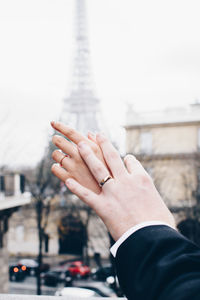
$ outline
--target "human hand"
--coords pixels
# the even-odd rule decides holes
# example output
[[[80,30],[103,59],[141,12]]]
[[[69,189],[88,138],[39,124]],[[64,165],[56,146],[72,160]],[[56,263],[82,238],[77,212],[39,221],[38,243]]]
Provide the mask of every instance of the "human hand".
[[[134,156],[130,155],[126,156],[123,163],[117,151],[108,140],[107,138],[100,134],[98,134],[96,138],[99,145],[103,153],[108,168],[97,158],[88,144],[83,141],[78,143],[78,149],[81,156],[87,165],[96,180],[97,184],[100,182],[110,174],[109,169],[112,173],[113,179],[108,180],[102,187],[100,194],[96,194],[73,179],[69,177],[66,181],[66,184],[69,189],[87,204],[96,211],[106,225],[114,240],[116,240],[125,232],[130,228],[142,222],[149,221],[160,221],[166,223],[175,228],[174,219],[156,189],[151,178],[147,173],[139,162]]]
[[[55,150],[52,154],[52,158],[59,164],[62,160],[62,165],[54,164],[51,169],[54,175],[56,175],[60,180],[64,181],[68,178],[73,178],[82,185],[90,189],[97,194],[101,191],[99,186],[84,161],[81,157],[77,149],[76,144],[83,141],[90,146],[92,150],[98,158],[105,164],[101,149],[96,142],[96,137],[91,133],[88,134],[88,138],[83,136],[75,130],[59,122],[50,122],[53,128],[61,133],[71,141],[66,140],[65,138],[58,135],[53,136],[52,140],[55,145],[63,151]],[[66,153],[69,157],[64,157]]]

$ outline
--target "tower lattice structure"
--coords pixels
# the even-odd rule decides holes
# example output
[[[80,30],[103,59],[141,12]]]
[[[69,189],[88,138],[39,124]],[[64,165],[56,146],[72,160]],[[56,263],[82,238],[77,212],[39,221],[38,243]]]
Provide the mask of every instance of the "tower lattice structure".
[[[70,94],[64,101],[64,105],[63,110],[61,117],[61,121],[71,125],[84,134],[87,134],[88,130],[93,132],[98,131],[103,128],[100,125],[101,116],[100,107],[100,103],[99,99],[95,95],[93,89],[93,83],[91,74],[90,61],[90,55],[88,38],[87,29],[86,6],[85,0],[76,0],[76,15],[75,24],[76,28],[75,35],[75,56],[73,70],[72,84]]]

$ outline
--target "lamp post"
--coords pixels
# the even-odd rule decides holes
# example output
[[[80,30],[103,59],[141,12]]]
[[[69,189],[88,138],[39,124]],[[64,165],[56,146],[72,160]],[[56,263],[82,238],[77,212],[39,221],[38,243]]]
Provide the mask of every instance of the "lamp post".
[[[37,220],[38,233],[39,241],[38,258],[38,264],[37,281],[37,295],[41,295],[41,277],[40,275],[42,262],[43,254],[42,256],[42,251],[43,233],[43,229],[41,225],[42,218],[43,206],[43,201],[40,199],[39,198],[36,204]]]

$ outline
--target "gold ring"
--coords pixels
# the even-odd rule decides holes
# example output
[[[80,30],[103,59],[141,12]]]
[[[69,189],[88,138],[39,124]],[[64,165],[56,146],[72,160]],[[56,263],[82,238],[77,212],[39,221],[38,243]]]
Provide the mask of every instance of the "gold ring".
[[[62,167],[62,163],[65,158],[70,156],[66,154],[67,155],[64,155],[60,162],[60,166]]]
[[[100,187],[103,187],[104,184],[111,179],[112,179],[114,178],[110,175],[107,176],[102,180],[101,181],[99,184]]]

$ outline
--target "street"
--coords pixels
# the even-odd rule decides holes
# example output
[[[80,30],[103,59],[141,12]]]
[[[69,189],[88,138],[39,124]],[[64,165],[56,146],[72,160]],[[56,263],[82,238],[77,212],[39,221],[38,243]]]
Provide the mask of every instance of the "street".
[[[9,294],[22,294],[35,295],[36,293],[37,288],[36,287],[36,277],[31,276],[27,276],[24,281],[20,282],[12,281],[9,282]],[[59,285],[56,287],[50,287],[43,285],[42,286],[42,295],[54,295],[57,289],[64,287],[62,286],[64,285]]]
[[[36,295],[36,277],[31,276],[27,276],[24,281],[20,282],[12,281],[9,282],[9,294],[21,294],[32,295]],[[73,281],[73,286],[80,287],[91,287],[96,290],[100,291],[102,293],[101,297],[103,294],[107,296],[114,296],[114,292],[103,282],[97,281],[95,281],[90,278],[86,279],[78,280]],[[56,291],[63,288],[65,284],[58,284],[57,287],[53,287],[42,285],[42,295],[55,295]]]

